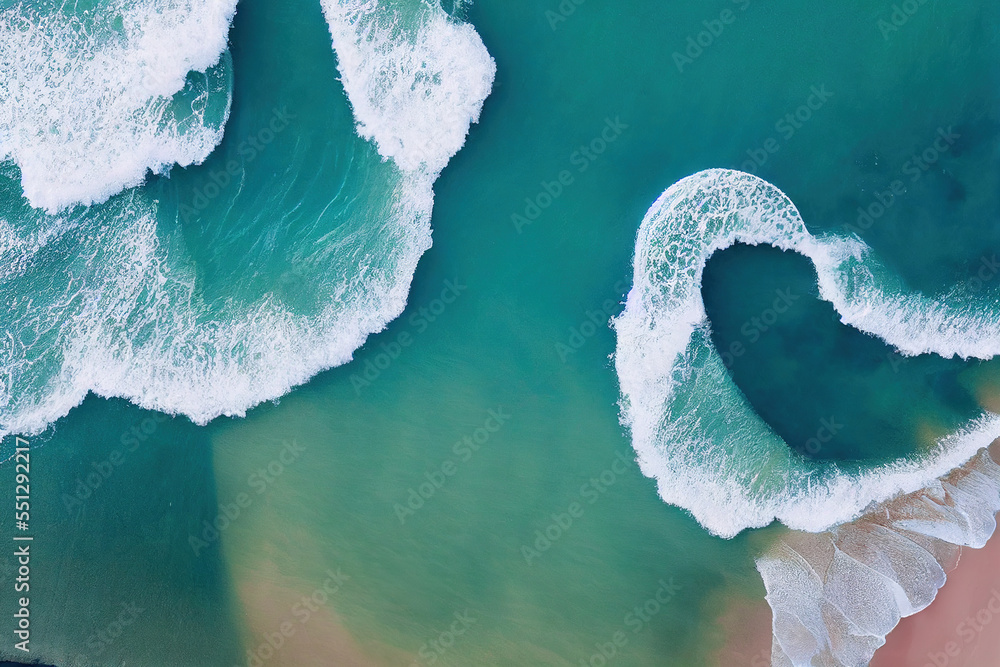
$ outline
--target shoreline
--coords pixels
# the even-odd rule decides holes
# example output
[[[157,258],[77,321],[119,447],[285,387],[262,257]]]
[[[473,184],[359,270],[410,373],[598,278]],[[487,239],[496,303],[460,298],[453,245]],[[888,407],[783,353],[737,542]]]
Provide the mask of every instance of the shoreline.
[[[1000,655],[1000,578],[1000,539],[991,539],[983,549],[963,548],[959,563],[948,575],[948,579],[930,606],[915,615],[902,619],[887,637],[886,644],[876,652],[869,667],[894,667],[901,665],[948,667],[996,667],[996,656]]]
[[[918,667],[996,667],[996,657],[1000,653],[1000,569],[995,566],[1000,560],[1000,539],[994,539],[999,531],[995,531],[982,549],[962,547],[950,567],[944,564],[948,578],[929,606],[913,615],[901,619],[898,625],[887,635],[885,644],[875,652],[869,667],[896,667],[903,665]],[[713,663],[721,667],[769,667],[772,637],[772,610],[766,601],[733,596],[715,622],[724,636],[722,647],[713,654]],[[994,461],[1000,460],[1000,438],[987,448]]]

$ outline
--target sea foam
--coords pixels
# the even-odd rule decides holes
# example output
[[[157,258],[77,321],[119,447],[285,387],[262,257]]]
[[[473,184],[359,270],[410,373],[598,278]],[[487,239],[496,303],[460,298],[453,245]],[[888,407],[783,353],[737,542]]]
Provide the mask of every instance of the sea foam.
[[[815,237],[808,232],[796,207],[778,188],[750,174],[727,170],[705,170],[670,186],[648,211],[637,234],[633,283],[624,312],[613,322],[618,336],[615,363],[620,383],[623,423],[629,428],[642,471],[658,482],[659,494],[666,502],[687,509],[710,532],[725,537],[778,520],[791,527],[816,533],[858,517],[869,505],[921,489],[960,465],[1000,434],[1000,417],[986,414],[940,442],[919,460],[898,461],[860,472],[848,471],[833,462],[809,461],[786,445],[755,412],[731,378],[711,340],[710,327],[700,292],[703,268],[711,254],[737,243],[768,244],[809,257],[817,270],[820,296],[834,305],[843,322],[877,336],[906,356],[932,352],[945,356],[989,358],[1000,353],[997,314],[983,304],[902,291],[871,250],[858,237]]]
[[[342,76],[360,134],[374,143],[385,163],[377,178],[363,167],[352,177],[363,180],[365,207],[322,236],[324,243],[282,249],[308,269],[309,285],[293,292],[314,294],[319,307],[304,311],[287,303],[280,284],[252,303],[230,298],[208,302],[199,286],[199,268],[182,252],[158,214],[159,203],[143,189],[129,190],[100,205],[69,210],[54,217],[30,208],[17,222],[0,220],[0,271],[10,269],[0,281],[0,293],[10,305],[6,318],[18,325],[0,344],[0,432],[37,433],[78,404],[88,392],[124,397],[141,406],[188,417],[200,424],[222,415],[242,416],[252,406],[277,398],[324,369],[347,363],[365,340],[403,312],[418,260],[431,244],[430,224],[434,181],[451,156],[458,151],[490,90],[496,66],[473,28],[450,19],[438,5],[415,0],[411,3],[355,2],[323,3]],[[60,266],[59,277],[41,276],[46,289],[39,288],[39,267]],[[302,221],[327,230],[329,220]]]
[[[946,580],[946,572],[957,563],[961,547],[982,548],[996,529],[995,513],[1000,509],[1000,469],[987,449],[980,450],[971,460],[920,490],[871,507],[861,518],[821,533],[792,532],[782,537],[757,559],[757,567],[763,578],[772,612],[772,667],[865,667],[900,619],[926,609]],[[1000,439],[992,449],[1000,450]]]
[[[124,396],[140,406],[189,417],[200,424],[222,414],[240,415],[261,401],[277,398],[321,369],[345,363],[373,329],[384,326],[387,310],[402,309],[415,261],[429,240],[410,228],[398,228],[390,239],[400,251],[399,262],[381,269],[360,266],[349,280],[327,286],[341,298],[329,298],[318,313],[298,314],[271,293],[249,305],[234,301],[208,303],[196,286],[198,270],[193,265],[168,260],[164,239],[159,235],[155,207],[137,191],[54,224],[43,234],[28,234],[0,225],[0,245],[24,258],[26,265],[50,264],[52,255],[64,256],[69,248],[77,253],[66,271],[72,277],[57,290],[30,291],[39,287],[32,272],[21,272],[5,280],[1,291],[11,319],[20,325],[0,342],[2,431],[33,434],[68,412],[90,391],[103,396]]]
[[[351,102],[360,135],[375,142],[381,156],[394,161],[405,172],[423,170],[435,178],[464,143],[471,124],[477,122],[483,102],[491,90],[495,74],[495,63],[472,26],[452,19],[438,4],[408,5],[374,0],[321,0],[337,54],[344,87]]]
[[[161,173],[174,164],[189,165],[202,162],[221,140],[229,108],[229,72],[209,72],[226,52],[228,31],[238,0],[113,0],[72,15],[68,6],[47,11],[32,3],[16,3],[0,11],[0,68],[5,74],[0,86],[0,159],[11,159],[20,167],[23,192],[31,205],[54,213],[76,204],[88,205],[104,201],[121,190],[141,184],[148,172]],[[186,95],[180,95],[190,72],[207,73]]]

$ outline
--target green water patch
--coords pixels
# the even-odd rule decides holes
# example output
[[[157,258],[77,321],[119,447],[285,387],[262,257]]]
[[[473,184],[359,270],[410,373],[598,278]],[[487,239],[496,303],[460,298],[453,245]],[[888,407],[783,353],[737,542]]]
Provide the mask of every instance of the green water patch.
[[[199,557],[185,545],[190,521],[216,505],[216,485],[206,433],[184,420],[138,409],[121,400],[90,398],[46,433],[30,439],[30,519],[27,530],[17,534],[29,536],[30,560],[29,588],[21,593],[30,600],[30,653],[56,665],[85,665],[133,662],[152,665],[231,664],[240,655],[240,631],[230,612],[232,602],[226,569],[218,554]],[[0,467],[6,488],[14,489],[14,465]],[[12,618],[19,595],[4,595],[4,614]],[[0,512],[4,525],[14,527],[13,501]],[[4,586],[13,588],[15,571],[3,571]],[[22,659],[8,644],[3,649],[3,657]]]

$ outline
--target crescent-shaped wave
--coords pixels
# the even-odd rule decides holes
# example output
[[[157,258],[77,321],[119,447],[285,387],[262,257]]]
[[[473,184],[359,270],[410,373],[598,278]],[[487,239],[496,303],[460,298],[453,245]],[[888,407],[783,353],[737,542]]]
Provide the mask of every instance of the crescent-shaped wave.
[[[312,140],[306,127],[290,156],[289,171],[260,193],[244,192],[242,180],[229,191],[251,205],[202,223],[217,232],[216,249],[230,243],[246,252],[226,231],[255,225],[263,241],[252,249],[262,261],[238,264],[215,285],[190,258],[175,201],[158,198],[156,184],[123,192],[100,205],[73,207],[56,216],[18,205],[0,214],[0,292],[8,307],[2,319],[9,332],[0,338],[0,433],[38,433],[80,403],[88,393],[123,397],[143,407],[186,416],[201,425],[221,415],[240,415],[261,402],[278,398],[322,370],[347,363],[365,340],[403,312],[419,257],[430,247],[434,181],[462,144],[492,87],[496,65],[473,27],[449,17],[437,2],[372,0],[323,0],[322,6],[358,134],[379,151],[354,150],[355,140],[325,149],[322,162],[298,173]],[[341,191],[311,188],[307,200],[283,201],[292,183],[309,184],[325,164],[327,177],[342,168]],[[39,80],[39,89],[51,98],[74,100],[80,86],[71,77]],[[224,25],[192,26],[184,41],[213,43]],[[78,193],[66,199],[38,199],[46,209],[100,198]],[[13,167],[0,161],[0,189],[10,195]],[[282,213],[291,208],[298,217],[297,237],[290,240]],[[129,137],[102,136],[103,125],[86,136],[114,147]],[[21,145],[0,133],[0,150],[21,154]],[[131,96],[146,99],[146,84],[136,77]],[[280,276],[270,268],[284,258],[291,269]],[[48,25],[28,22],[40,41]],[[90,76],[85,61],[67,71]],[[115,82],[124,84],[129,78],[114,71]],[[81,167],[59,160],[60,170]],[[188,0],[162,0],[169,7]],[[221,209],[229,194],[215,202]]]

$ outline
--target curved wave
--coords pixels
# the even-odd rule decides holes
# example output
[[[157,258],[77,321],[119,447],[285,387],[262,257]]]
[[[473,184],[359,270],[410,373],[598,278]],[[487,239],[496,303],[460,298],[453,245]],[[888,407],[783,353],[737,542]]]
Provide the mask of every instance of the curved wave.
[[[958,291],[941,300],[903,290],[860,238],[815,237],[808,232],[794,204],[778,188],[750,174],[727,170],[707,170],[683,179],[665,191],[646,214],[637,234],[633,283],[624,312],[613,322],[618,336],[615,362],[622,393],[622,419],[629,429],[643,473],[657,480],[660,497],[668,503],[688,509],[709,532],[725,537],[778,520],[793,528],[816,532],[858,517],[869,504],[918,490],[963,463],[1000,434],[1000,416],[986,414],[942,441],[920,460],[905,460],[858,472],[832,462],[811,462],[790,449],[757,415],[732,380],[714,346],[700,290],[703,269],[711,254],[737,243],[768,244],[807,256],[817,269],[820,297],[832,303],[844,322],[882,339],[907,356],[930,352],[945,356],[988,358],[1000,354],[1000,332],[995,325],[999,315],[987,304],[965,301]]]
[[[1,428],[4,432],[35,433],[67,413],[91,391],[103,396],[122,396],[143,407],[186,416],[200,424],[220,415],[240,415],[262,401],[278,398],[322,369],[346,363],[370,332],[379,330],[391,316],[403,309],[415,261],[429,244],[429,236],[420,233],[425,220],[387,206],[384,213],[415,224],[387,224],[388,230],[372,239],[392,247],[392,256],[373,258],[347,275],[331,278],[322,285],[323,306],[316,311],[298,312],[272,292],[248,303],[235,299],[213,303],[198,287],[198,266],[176,257],[158,225],[155,205],[139,191],[115,198],[105,206],[61,219],[41,233],[26,234],[4,224],[0,228],[4,256],[17,254],[23,264],[6,277],[1,291],[9,308],[3,317],[17,323],[0,343],[3,373],[0,382]],[[57,262],[66,269],[68,280],[41,276],[31,267]],[[71,253],[75,259],[67,266],[57,260]]]
[[[122,396],[141,406],[186,416],[201,424],[221,415],[242,415],[257,403],[278,398],[320,371],[348,362],[366,339],[402,313],[419,257],[429,248],[433,184],[441,168],[461,146],[489,91],[496,66],[473,29],[448,19],[442,8],[414,0],[407,16],[400,15],[402,4],[344,2],[326,6],[344,80],[365,84],[345,86],[359,131],[378,144],[380,155],[358,136],[336,144],[301,140],[306,128],[275,141],[256,173],[241,167],[227,191],[221,174],[183,174],[119,194],[101,205],[74,208],[55,217],[27,207],[0,218],[0,293],[11,306],[2,317],[10,333],[0,343],[0,431],[35,434],[66,413],[91,391],[104,396]],[[409,58],[378,40],[376,26],[392,26],[417,52]],[[217,194],[189,222],[186,217],[208,182]],[[424,144],[425,136],[398,134],[435,126],[448,139]],[[269,120],[254,110],[244,115],[244,130],[267,128]],[[0,195],[8,201],[12,167],[0,165]],[[271,161],[286,168],[277,179]],[[398,151],[382,150],[396,138]]]
[[[202,162],[221,140],[230,105],[231,77],[226,48],[228,31],[238,0],[113,0],[75,14],[62,5],[19,3],[0,11],[0,65],[7,81],[0,85],[0,159],[13,161],[20,168],[23,193],[31,205],[53,214],[74,205],[100,203],[124,189],[142,184],[148,171],[160,174],[175,164],[185,166]],[[188,79],[193,71],[204,76]]]

